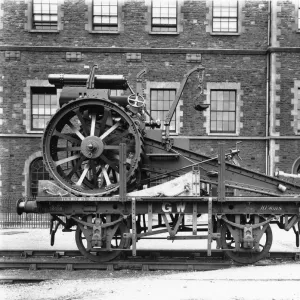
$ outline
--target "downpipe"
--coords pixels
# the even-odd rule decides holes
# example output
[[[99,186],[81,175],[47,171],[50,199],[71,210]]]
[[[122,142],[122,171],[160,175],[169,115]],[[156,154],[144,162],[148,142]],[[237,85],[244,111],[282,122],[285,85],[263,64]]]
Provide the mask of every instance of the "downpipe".
[[[22,198],[18,200],[16,204],[16,211],[18,215],[22,215],[24,213],[36,213],[38,212],[37,201],[33,200],[26,200],[23,198]]]

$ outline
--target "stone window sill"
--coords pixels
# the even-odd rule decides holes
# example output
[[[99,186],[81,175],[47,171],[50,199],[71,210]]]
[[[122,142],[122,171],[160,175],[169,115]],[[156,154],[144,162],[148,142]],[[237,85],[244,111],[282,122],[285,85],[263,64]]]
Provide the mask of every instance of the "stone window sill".
[[[149,35],[179,35],[179,32],[149,32]]]
[[[31,29],[33,30],[29,30],[30,33],[59,33],[59,30],[35,30]]]
[[[91,30],[93,31],[89,31],[89,33],[94,34],[111,34],[116,35],[121,33],[118,31],[97,31]]]
[[[210,35],[217,36],[238,36],[241,34],[237,32],[238,33],[223,32],[211,32]]]
[[[221,137],[226,136],[239,136],[239,134],[235,133],[209,133],[208,136],[221,136],[219,137],[223,136]]]

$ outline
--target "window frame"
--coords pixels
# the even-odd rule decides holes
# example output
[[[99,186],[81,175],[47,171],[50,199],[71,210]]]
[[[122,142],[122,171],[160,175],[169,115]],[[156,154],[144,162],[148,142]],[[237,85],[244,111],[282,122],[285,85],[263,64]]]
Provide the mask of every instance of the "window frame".
[[[181,9],[183,5],[183,1],[177,0],[176,1],[176,7],[177,9],[176,14],[177,30],[175,31],[152,31],[152,0],[145,0],[145,6],[147,7],[147,11],[145,16],[147,21],[146,25],[145,26],[145,31],[150,35],[179,35],[182,31],[183,33],[183,18],[184,16],[182,12],[181,14]]]
[[[26,81],[26,85],[23,89],[24,93],[23,104],[25,108],[23,110],[24,117],[23,120],[23,124],[25,127],[26,132],[30,134],[40,134],[43,132],[40,130],[32,130],[31,127],[32,118],[31,113],[31,108],[32,104],[31,103],[32,99],[31,94],[31,88],[34,87],[43,87],[41,88],[48,87],[53,87],[51,88],[55,87],[49,83],[48,80],[44,80],[34,79],[35,80],[30,79]],[[62,89],[56,89],[57,97],[57,99],[56,108],[59,109],[59,100]]]
[[[36,114],[34,113],[34,109],[37,109],[33,107],[34,103],[34,95],[39,95],[37,96],[46,95],[55,95],[56,97],[56,102],[55,107],[57,107],[58,100],[57,89],[54,87],[36,87],[32,86],[31,89],[31,99],[30,103],[31,115],[31,123],[30,127],[32,131],[44,131],[45,127],[44,128],[40,128],[34,127],[34,116],[44,116],[44,117],[48,116],[50,120],[50,118],[54,115],[51,113],[52,107],[52,101],[50,97],[50,105],[49,110],[50,108],[50,114]],[[46,103],[44,101],[44,112]],[[46,127],[46,123],[45,121],[45,125]],[[37,108],[38,110],[40,109],[38,108]],[[55,90],[55,94],[54,92]]]
[[[117,19],[116,26],[102,25],[97,25],[100,27],[105,27],[110,28],[114,27],[117,29],[113,30],[96,30],[95,27],[94,17],[96,16],[103,17],[103,15],[96,15],[94,14],[95,4],[95,0],[92,0],[92,31],[99,32],[118,32],[119,30],[119,9],[118,0],[116,0],[116,4],[117,12],[116,17]],[[101,4],[95,6],[99,6],[103,7],[102,0],[99,0],[102,2],[100,2]],[[110,1],[108,3],[109,9],[110,11],[110,5],[111,7]],[[112,17],[111,16],[109,13],[108,18]],[[98,23],[101,24],[105,24],[103,23]]]
[[[297,87],[296,88],[296,92],[297,102],[297,106],[296,123],[297,123],[296,128],[296,134],[299,135],[300,135],[300,86],[299,86]]]
[[[150,81],[146,80],[146,89],[145,87],[143,96],[145,97],[146,103],[146,108],[149,112],[150,110],[150,90],[153,89],[175,89],[177,94],[177,91],[179,91],[181,83],[179,82],[166,82]],[[176,113],[176,132],[170,132],[170,135],[175,136],[179,135],[181,130],[183,126],[183,99],[181,98],[178,103],[175,111]],[[162,122],[161,128],[157,129],[162,131],[162,134],[166,133],[165,132],[163,122],[164,124],[164,120],[161,120]],[[151,121],[148,115],[146,118],[147,121]],[[176,93],[175,96],[176,98]]]
[[[236,132],[237,112],[237,90],[235,89],[211,89],[210,92],[210,128],[210,133],[213,134],[235,134]],[[234,121],[235,127],[234,125],[234,130],[230,131],[231,130],[225,131],[222,129],[220,132],[217,128],[217,124],[216,126],[216,130],[212,130],[212,112],[215,112],[216,114],[219,112],[225,113],[227,112],[229,113],[234,111],[226,110],[212,110],[212,92],[233,92],[235,93],[234,106],[235,107],[234,112]],[[217,122],[221,120],[216,119],[216,123]],[[224,121],[223,118],[222,121]],[[230,103],[230,98],[229,101]],[[229,119],[228,122],[230,121]],[[222,127],[223,129],[223,124]]]
[[[153,118],[152,111],[161,112],[165,112],[167,113],[172,105],[172,104],[176,98],[177,89],[175,88],[150,88],[150,114]],[[152,91],[163,91],[161,92],[170,91],[168,92],[172,91],[175,92],[174,96],[174,100],[168,100],[170,104],[168,109],[167,110],[155,109],[152,110]],[[172,118],[172,119],[170,123],[170,126],[172,121],[174,122],[175,129],[172,129],[172,131],[170,127],[170,133],[176,133],[178,130],[177,125],[178,127],[176,120],[177,120],[176,115],[176,109],[175,111]],[[161,120],[161,124],[164,124],[164,121],[166,116],[163,116],[165,117]],[[156,100],[159,101],[159,99]],[[165,100],[164,98],[163,101]]]
[[[113,31],[109,30],[94,30],[93,27],[93,0],[85,0],[85,2],[87,6],[87,10],[86,19],[87,21],[85,25],[85,30],[92,34],[110,34],[114,35],[117,34],[117,35],[124,31],[123,16],[122,9],[123,3],[124,5],[124,0],[117,0],[117,30]]]
[[[27,23],[24,24],[24,29],[29,32],[34,33],[59,33],[62,29],[63,31],[63,22],[62,24],[63,13],[61,9],[61,6],[64,2],[64,0],[57,0],[57,29],[35,29],[33,26],[33,1],[35,0],[28,0],[27,9],[25,12],[25,16],[27,16]]]
[[[212,33],[220,33],[231,34],[231,33],[235,34],[239,32],[239,4],[237,0],[236,1],[236,17],[229,17],[231,16],[223,17],[222,16],[216,17],[214,16],[215,12],[214,8],[216,7],[214,5],[215,1],[212,1]],[[223,19],[227,19],[228,25],[228,30],[229,28],[230,19],[236,19],[236,31],[232,31],[226,30],[228,31],[216,30],[215,32],[214,27],[214,19],[217,19],[215,18],[219,18],[221,23],[222,23],[221,20]],[[220,7],[220,12],[222,12],[222,3]],[[225,7],[230,8],[230,3],[229,6],[224,6],[225,9]]]
[[[298,118],[298,115],[300,111],[300,80],[296,80],[295,78],[294,83],[294,85],[291,91],[294,97],[291,100],[292,105],[294,106],[291,112],[292,116],[293,116],[293,120],[291,123],[292,128],[293,128],[295,136],[296,135],[300,135],[300,115]]]
[[[212,36],[238,36],[245,31],[245,29],[243,25],[243,21],[245,17],[245,12],[244,14],[243,9],[245,6],[245,0],[237,0],[238,2],[237,15],[237,32],[214,32],[213,29],[213,0],[207,0],[207,4],[206,25],[206,32],[210,34]]]
[[[54,1],[52,0],[47,0],[50,2],[46,3],[42,3],[42,0],[32,0],[32,26],[33,30],[49,31],[50,30],[57,30],[58,26],[58,2],[57,0],[55,4],[56,6],[56,13],[51,13],[51,1]],[[35,16],[37,15],[41,15],[41,18],[43,18],[43,16],[47,16],[51,19],[51,16],[56,16],[56,21],[52,27],[51,22],[51,20],[50,20],[47,22],[42,20],[40,21],[41,25],[39,26],[43,27],[45,26],[45,28],[37,28],[37,21],[35,21]],[[46,14],[43,10],[43,8],[44,4],[48,6],[49,6],[49,13]],[[38,6],[38,5],[41,6],[41,12],[39,13],[35,13],[35,5]],[[46,27],[45,23],[50,23],[50,25]],[[40,1],[39,3],[35,3],[36,1]]]
[[[300,33],[300,0],[296,1],[296,3],[297,3],[295,7],[296,7],[295,11],[296,29],[296,33]]]
[[[43,157],[38,157],[31,161],[31,162],[29,166],[29,191],[28,191],[30,196],[35,197],[38,195],[38,184],[39,180],[51,180],[50,174],[47,171],[44,165],[43,161]],[[38,170],[42,167],[42,172],[37,171],[37,178],[40,173],[41,175],[42,173],[43,179],[39,179],[38,177],[36,181],[37,181],[36,186],[33,185],[33,165],[40,162],[42,162],[42,166],[39,167]],[[34,188],[36,190],[36,194],[33,193]],[[46,175],[48,176],[45,176]]]
[[[241,82],[212,82],[206,81],[206,88],[205,92],[206,98],[203,104],[208,104],[209,108],[203,111],[204,122],[203,126],[205,130],[207,136],[216,136],[220,137],[227,136],[239,136],[242,128],[244,127],[242,122],[243,112],[242,110],[243,106],[243,97],[244,93],[241,87]],[[220,132],[216,133],[211,133],[210,126],[210,113],[211,109],[210,104],[211,94],[211,90],[236,90],[236,116],[235,133],[229,133],[225,132],[225,133]]]
[[[178,2],[179,1],[175,0],[174,1],[176,5],[176,18],[175,16],[176,22],[174,26],[169,26],[159,23],[161,24],[154,24],[153,21],[154,18],[153,13],[154,8],[158,8],[157,7],[153,7],[153,2],[154,4],[155,0],[151,0],[151,22],[150,20],[151,32],[154,33],[173,33],[177,33],[178,31]],[[152,29],[156,27],[157,28],[161,27],[162,28],[174,28],[177,30],[172,31],[166,30],[168,31],[156,31]],[[166,19],[170,20],[170,19],[169,15]],[[159,7],[159,8],[161,12],[162,6]],[[162,19],[164,18],[160,16],[159,18]],[[169,5],[168,7],[166,8],[170,9]],[[168,11],[168,16],[169,14],[169,9]],[[167,3],[169,4],[169,2]],[[173,17],[172,19],[174,19]]]

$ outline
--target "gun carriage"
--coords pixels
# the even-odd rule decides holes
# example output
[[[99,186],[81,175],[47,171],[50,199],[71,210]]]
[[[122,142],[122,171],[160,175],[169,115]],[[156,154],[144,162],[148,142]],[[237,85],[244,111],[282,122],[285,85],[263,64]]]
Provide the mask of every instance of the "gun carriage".
[[[188,139],[170,137],[169,128],[171,120],[187,80],[192,73],[199,72],[200,86],[203,78],[204,67],[199,66],[191,70],[185,75],[164,123],[165,128],[160,130],[160,120],[153,120],[146,107],[141,86],[141,77],[145,70],[138,75],[136,93],[134,93],[127,80],[122,76],[95,75],[95,65],[89,75],[49,75],[49,82],[62,90],[60,98],[60,109],[50,120],[44,132],[42,144],[44,163],[53,180],[46,182],[40,182],[39,195],[34,199],[20,199],[17,204],[17,212],[50,213],[51,217],[50,231],[52,245],[59,225],[63,225],[63,231],[71,231],[76,228],[75,238],[78,248],[85,257],[98,262],[113,260],[123,251],[131,251],[135,256],[138,240],[166,233],[167,240],[207,240],[207,252],[210,256],[212,242],[216,240],[216,247],[224,252],[233,260],[240,263],[253,263],[267,256],[272,244],[273,237],[270,224],[275,223],[282,229],[287,230],[294,229],[298,247],[300,226],[299,203],[300,185],[252,171],[238,166],[235,162],[240,152],[238,148],[226,152],[221,143],[217,157],[209,157],[190,151]],[[228,187],[244,192],[244,196],[227,197],[224,190]],[[111,96],[110,89],[130,90],[130,96]],[[200,111],[206,109],[207,105],[199,104],[195,108]],[[208,218],[205,226],[200,222],[204,215]],[[154,186],[157,181],[163,182]]]

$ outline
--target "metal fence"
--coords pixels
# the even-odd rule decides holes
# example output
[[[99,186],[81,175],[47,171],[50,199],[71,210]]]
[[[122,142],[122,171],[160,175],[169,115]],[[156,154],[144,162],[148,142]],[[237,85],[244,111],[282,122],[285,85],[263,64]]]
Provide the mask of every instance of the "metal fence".
[[[27,214],[23,214],[20,216],[16,213],[9,212],[5,213],[0,213],[0,228],[4,229],[17,228],[49,228],[50,220],[50,214],[32,214],[34,213]]]

